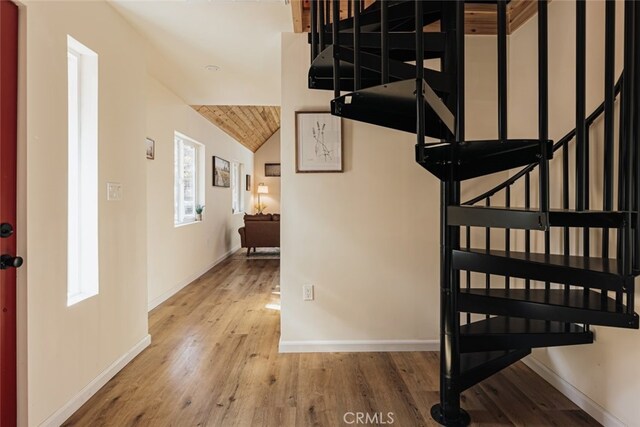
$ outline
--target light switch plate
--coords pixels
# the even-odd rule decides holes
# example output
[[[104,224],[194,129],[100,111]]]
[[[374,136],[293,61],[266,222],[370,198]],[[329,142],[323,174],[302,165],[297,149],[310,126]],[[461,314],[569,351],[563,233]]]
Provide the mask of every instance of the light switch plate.
[[[122,184],[120,183],[116,183],[110,182],[108,183],[107,184],[107,200],[110,201],[118,201],[122,200]]]

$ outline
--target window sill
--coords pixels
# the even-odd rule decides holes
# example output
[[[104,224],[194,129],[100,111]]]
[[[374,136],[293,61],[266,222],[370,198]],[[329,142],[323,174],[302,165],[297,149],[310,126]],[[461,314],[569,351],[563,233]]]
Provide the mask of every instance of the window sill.
[[[67,307],[70,307],[94,296],[98,295],[98,292],[86,292],[82,293],[76,294],[67,298]]]
[[[203,222],[202,220],[200,221],[195,220],[193,221],[181,223],[174,223],[174,228],[179,228],[195,224],[198,224]]]

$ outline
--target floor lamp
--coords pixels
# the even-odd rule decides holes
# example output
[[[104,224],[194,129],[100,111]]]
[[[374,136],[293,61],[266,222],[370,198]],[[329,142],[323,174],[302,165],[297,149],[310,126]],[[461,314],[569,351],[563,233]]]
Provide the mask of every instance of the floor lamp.
[[[261,200],[261,194],[268,194],[268,187],[264,183],[260,183],[257,190],[258,196],[258,204],[257,206],[258,214],[262,214],[262,211],[267,207],[262,205]]]

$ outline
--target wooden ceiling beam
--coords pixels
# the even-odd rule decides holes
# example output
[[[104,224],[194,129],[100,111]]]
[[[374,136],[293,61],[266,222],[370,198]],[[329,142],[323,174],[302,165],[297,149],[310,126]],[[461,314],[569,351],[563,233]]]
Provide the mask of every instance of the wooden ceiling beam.
[[[195,105],[191,107],[198,112],[205,118],[218,127],[234,139],[253,152],[256,152],[280,127],[280,107],[274,106],[225,106],[203,105]]]

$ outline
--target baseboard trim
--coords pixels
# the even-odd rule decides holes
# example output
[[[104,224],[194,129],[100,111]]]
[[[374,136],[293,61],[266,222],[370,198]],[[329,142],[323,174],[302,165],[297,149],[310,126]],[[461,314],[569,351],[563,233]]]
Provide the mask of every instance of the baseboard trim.
[[[529,356],[522,361],[536,373],[597,421],[605,427],[626,427],[624,423],[601,406],[539,361],[531,356]]]
[[[439,340],[334,340],[302,341],[285,341],[281,340],[279,344],[279,353],[286,353],[328,352],[392,352],[415,351],[439,351]]]
[[[146,348],[151,344],[151,336],[147,335],[126,353],[114,362],[74,396],[61,408],[43,422],[40,426],[49,427],[56,427],[60,426],[122,369]]]
[[[203,269],[185,279],[169,290],[159,296],[148,302],[148,311],[152,310],[170,298],[191,283],[203,275],[217,265],[228,258],[241,248],[237,246],[224,254],[212,263],[207,266]]]

